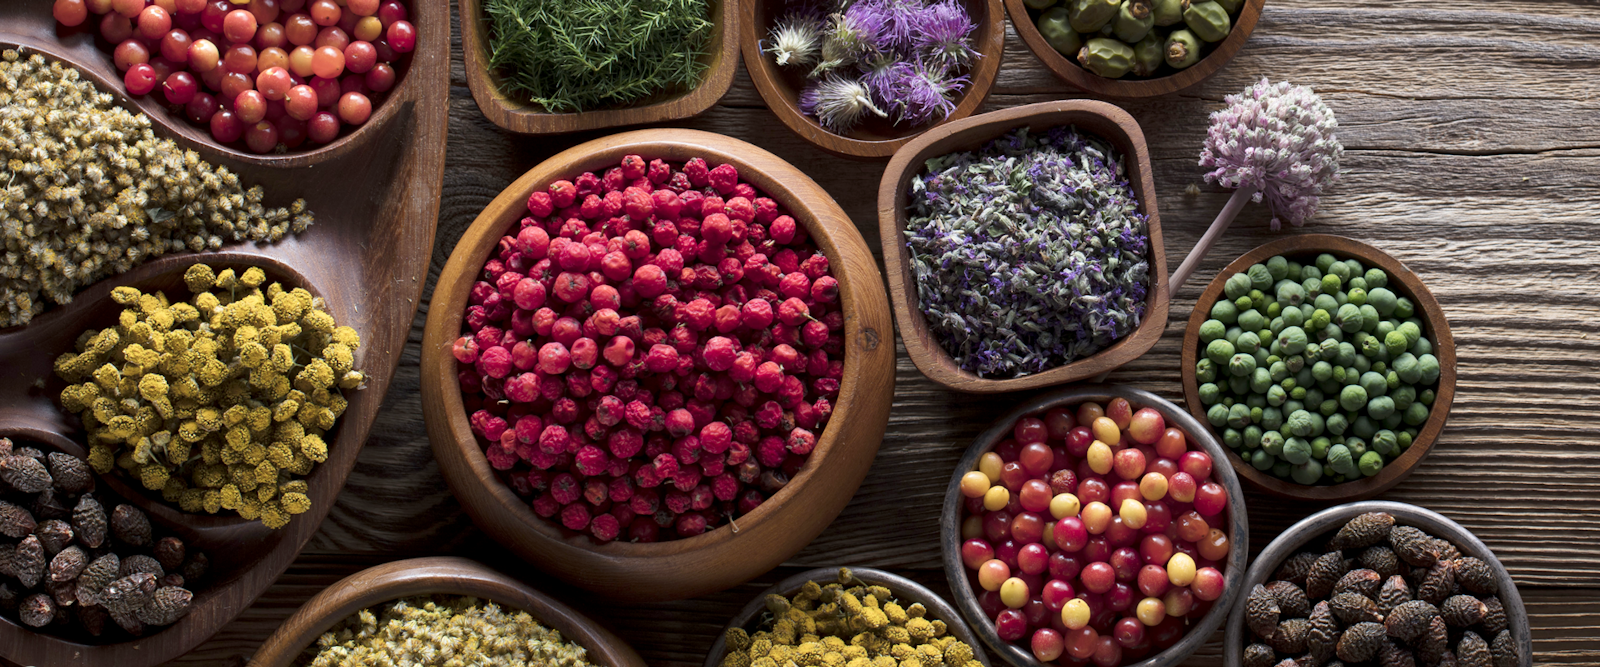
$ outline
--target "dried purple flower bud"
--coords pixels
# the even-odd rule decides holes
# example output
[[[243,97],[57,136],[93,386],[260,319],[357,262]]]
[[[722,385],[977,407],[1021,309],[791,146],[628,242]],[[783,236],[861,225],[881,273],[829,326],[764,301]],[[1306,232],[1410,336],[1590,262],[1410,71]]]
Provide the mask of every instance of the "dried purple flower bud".
[[[916,15],[912,38],[918,54],[935,65],[951,68],[965,65],[981,55],[972,48],[970,36],[977,26],[968,13],[965,4],[956,0],[939,0],[929,4]]]

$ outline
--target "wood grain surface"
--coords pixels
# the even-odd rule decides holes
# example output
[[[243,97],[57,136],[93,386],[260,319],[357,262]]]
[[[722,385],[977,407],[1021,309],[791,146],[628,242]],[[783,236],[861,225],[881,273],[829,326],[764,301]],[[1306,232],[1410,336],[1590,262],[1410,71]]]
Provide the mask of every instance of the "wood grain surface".
[[[1360,238],[1403,260],[1425,280],[1450,317],[1459,356],[1458,394],[1448,426],[1423,467],[1384,497],[1422,505],[1462,523],[1485,541],[1511,572],[1528,604],[1538,664],[1600,665],[1600,483],[1593,465],[1600,452],[1600,267],[1600,76],[1600,25],[1591,2],[1485,0],[1468,4],[1430,0],[1286,0],[1269,2],[1251,39],[1227,68],[1187,93],[1125,105],[1149,138],[1169,261],[1182,259],[1230,194],[1203,182],[1196,161],[1209,114],[1223,99],[1263,76],[1314,85],[1339,116],[1347,173],[1306,229]],[[222,632],[176,665],[238,666],[297,607],[328,584],[375,563],[413,555],[468,553],[530,583],[618,630],[653,666],[699,665],[717,632],[753,594],[795,570],[779,570],[732,590],[674,604],[597,606],[584,593],[551,584],[477,533],[443,485],[424,434],[416,370],[425,303],[372,434],[339,501],[305,552],[269,592]],[[947,592],[938,552],[938,515],[948,474],[974,436],[1022,397],[962,395],[939,390],[900,352],[898,390],[886,438],[867,480],[834,525],[790,562],[790,566],[863,565],[893,570]],[[480,114],[467,89],[457,45],[444,199],[428,287],[468,224],[501,189],[545,157],[598,134],[540,139],[504,134]],[[720,105],[688,125],[750,140],[799,166],[824,185],[875,246],[875,194],[883,165],[834,159],[782,127],[742,73]],[[1181,401],[1178,351],[1187,313],[1211,276],[1233,258],[1274,237],[1266,210],[1251,205],[1204,263],[1197,278],[1175,293],[1166,334],[1152,351],[1109,377]],[[988,109],[1074,96],[1012,36]],[[1322,506],[1249,496],[1252,541],[1258,550],[1283,529]],[[1187,664],[1219,665],[1220,645],[1213,640]]]

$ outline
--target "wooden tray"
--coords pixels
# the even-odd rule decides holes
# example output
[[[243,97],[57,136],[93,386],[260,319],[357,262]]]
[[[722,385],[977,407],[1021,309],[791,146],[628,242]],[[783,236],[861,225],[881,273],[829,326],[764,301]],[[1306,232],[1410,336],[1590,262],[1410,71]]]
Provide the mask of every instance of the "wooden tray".
[[[1033,21],[1023,0],[1004,0],[1015,30],[1033,54],[1058,78],[1097,97],[1124,99],[1148,98],[1178,92],[1197,85],[1227,65],[1248,39],[1260,16],[1265,0],[1245,0],[1238,16],[1233,18],[1233,27],[1228,36],[1200,61],[1191,67],[1160,77],[1144,79],[1129,78],[1109,79],[1092,73],[1054,49],[1044,38]]]
[[[849,502],[873,461],[886,425],[894,384],[894,350],[888,307],[876,263],[856,227],[826,192],[798,169],[759,147],[721,135],[682,128],[631,131],[587,142],[549,158],[507,187],[477,218],[449,258],[435,289],[422,345],[422,398],[430,439],[444,477],[468,514],[480,528],[523,558],[570,583],[617,599],[656,601],[691,597],[727,588],[775,567],[815,538]],[[784,488],[735,522],[693,537],[653,543],[612,542],[599,545],[585,535],[567,536],[555,522],[538,516],[492,470],[467,420],[451,345],[460,335],[470,290],[501,237],[526,214],[527,195],[557,179],[612,166],[628,153],[680,162],[692,157],[736,165],[741,178],[786,208],[825,252],[841,288],[846,350],[842,384],[833,415],[805,466]]]
[[[702,83],[692,90],[632,106],[567,113],[549,113],[534,105],[510,98],[499,89],[497,76],[489,70],[489,38],[480,0],[458,0],[466,77],[473,97],[482,113],[498,127],[521,134],[557,134],[631,125],[651,124],[685,119],[704,113],[729,91],[737,67],[739,10],[731,4],[737,0],[711,0],[713,33],[708,43],[708,53],[701,61],[707,64]]]
[[[1160,337],[1166,325],[1169,302],[1168,279],[1155,189],[1146,140],[1137,122],[1123,110],[1108,103],[1089,100],[1070,100],[1032,104],[991,112],[936,127],[899,150],[886,168],[878,192],[879,229],[890,293],[906,350],[918,369],[932,381],[958,392],[993,393],[1036,389],[1100,376],[1146,353]],[[957,151],[977,149],[989,141],[1024,125],[1038,131],[1061,125],[1073,125],[1107,140],[1122,154],[1130,182],[1139,199],[1140,211],[1147,215],[1150,262],[1150,283],[1143,322],[1123,339],[1094,354],[1036,374],[1006,379],[983,378],[959,367],[930,332],[920,308],[903,236],[906,221],[905,206],[912,178],[923,170],[926,159]]]
[[[1185,332],[1182,350],[1182,379],[1187,408],[1211,432],[1205,407],[1199,400],[1195,367],[1199,357],[1198,342],[1199,328],[1209,317],[1209,310],[1222,293],[1228,276],[1241,272],[1276,255],[1315,255],[1326,251],[1341,259],[1355,258],[1367,266],[1383,269],[1390,278],[1389,289],[1413,302],[1423,322],[1424,335],[1432,341],[1441,369],[1435,400],[1418,435],[1401,456],[1385,465],[1377,475],[1332,485],[1302,485],[1258,470],[1236,453],[1228,451],[1225,456],[1236,472],[1253,485],[1278,497],[1325,502],[1345,502],[1373,497],[1391,488],[1410,475],[1431,450],[1447,420],[1455,389],[1456,371],[1455,344],[1446,318],[1439,304],[1417,275],[1396,259],[1379,249],[1351,238],[1320,234],[1301,234],[1282,238],[1257,247],[1226,266],[1208,285],[1197,301]]]
[[[916,127],[895,126],[886,121],[870,118],[847,136],[833,133],[799,110],[798,97],[803,81],[798,74],[780,69],[761,49],[760,42],[765,39],[775,18],[768,5],[779,4],[782,0],[742,0],[741,8],[740,42],[746,69],[762,98],[778,119],[800,136],[825,151],[847,158],[881,159],[890,156],[916,136],[947,123],[967,117],[976,112],[986,99],[996,79],[1003,55],[1005,36],[1004,12],[1001,0],[964,0],[976,26],[972,34],[974,50],[981,54],[968,71],[969,83],[953,112],[945,119],[937,123]]]
[[[297,663],[303,651],[332,626],[360,610],[408,596],[435,594],[472,596],[529,612],[541,624],[560,633],[564,640],[577,643],[587,650],[586,660],[600,667],[645,667],[645,663],[634,650],[607,629],[560,602],[541,593],[527,585],[469,559],[454,557],[425,557],[385,563],[348,576],[314,596],[270,636],[247,664],[251,667],[288,667]]]
[[[20,664],[145,666],[165,662],[200,644],[251,604],[288,566],[330,510],[365,440],[406,342],[425,279],[437,217],[445,151],[450,30],[447,6],[433,2],[413,7],[420,39],[408,72],[365,127],[317,151],[279,156],[257,156],[219,147],[202,131],[167,113],[154,95],[129,101],[108,53],[97,49],[89,31],[61,30],[59,41],[49,1],[0,4],[0,41],[70,63],[126,107],[149,114],[158,134],[198,151],[203,159],[237,172],[246,185],[259,184],[267,190],[269,206],[283,206],[302,196],[318,219],[306,232],[273,245],[231,244],[220,252],[168,255],[82,290],[70,305],[52,307],[27,325],[0,331],[0,435],[30,439],[76,455],[84,454],[77,419],[58,409],[55,399],[64,385],[51,369],[54,358],[69,349],[83,327],[110,325],[121,308],[108,299],[111,288],[121,285],[166,289],[169,297],[186,297],[180,278],[197,261],[219,266],[262,265],[271,279],[304,286],[327,299],[330,314],[362,335],[355,366],[367,374],[366,389],[349,393],[350,405],[332,436],[329,458],[308,477],[313,508],[277,532],[235,517],[185,514],[113,476],[101,477],[99,494],[109,491],[147,510],[158,531],[173,533],[212,558],[212,570],[196,589],[191,612],[177,623],[134,640],[102,645],[80,644],[23,628],[8,619],[0,620],[0,656]]]

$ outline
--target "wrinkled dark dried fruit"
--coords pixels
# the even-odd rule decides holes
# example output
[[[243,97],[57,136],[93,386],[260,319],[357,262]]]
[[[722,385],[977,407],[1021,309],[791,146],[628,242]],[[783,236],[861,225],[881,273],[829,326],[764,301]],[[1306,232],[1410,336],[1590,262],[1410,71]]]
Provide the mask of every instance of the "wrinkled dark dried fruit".
[[[35,533],[48,554],[53,555],[59,552],[72,542],[74,535],[72,528],[67,522],[56,519],[46,521],[39,526]]]
[[[38,593],[27,596],[21,602],[18,609],[19,620],[24,624],[31,627],[43,627],[51,623],[55,619],[56,606],[51,596],[43,593]]]
[[[120,558],[114,553],[101,556],[92,561],[78,577],[78,596],[80,603],[88,605],[97,605],[102,603],[104,592],[108,585],[117,578],[120,565]]]
[[[10,612],[15,610],[19,604],[20,594],[12,583],[0,583],[0,609]]]
[[[87,555],[80,546],[73,545],[62,550],[53,557],[49,565],[49,573],[51,581],[64,582],[75,580],[85,568],[88,563]]]
[[[1460,663],[1456,656],[1452,651],[1447,650],[1441,654],[1441,657],[1437,667],[1458,667]]]
[[[164,569],[170,572],[176,571],[181,567],[185,557],[185,547],[182,541],[175,537],[168,536],[158,540],[153,551],[156,559]]]
[[[1295,654],[1305,651],[1309,625],[1305,618],[1292,618],[1280,622],[1269,643],[1274,649],[1282,653]]]
[[[59,582],[50,580],[46,580],[44,584],[46,590],[50,595],[58,608],[69,607],[76,604],[76,583],[71,581]],[[59,620],[66,620],[67,616],[61,616]]]
[[[195,552],[184,565],[181,573],[187,581],[192,582],[199,581],[204,575],[208,569],[209,565],[209,560],[204,552]]]
[[[1449,637],[1447,625],[1442,618],[1436,617],[1429,624],[1428,628],[1416,638],[1412,642],[1419,660],[1423,665],[1430,667],[1437,665],[1449,648]]]
[[[97,637],[104,633],[105,624],[109,617],[108,613],[103,607],[96,605],[85,605],[79,604],[77,608],[76,616],[81,627],[92,636]]]
[[[159,584],[163,587],[173,586],[174,587],[183,587],[186,581],[182,574],[170,572],[160,579]]]
[[[1412,599],[1410,587],[1402,576],[1395,575],[1388,578],[1381,587],[1376,598],[1380,612],[1387,615],[1396,607]]]
[[[0,544],[0,575],[16,578],[16,573],[14,559],[15,549],[15,545],[5,544]]]
[[[1346,624],[1351,624],[1363,622],[1380,622],[1384,621],[1384,615],[1378,611],[1376,603],[1371,599],[1356,593],[1347,592],[1336,595],[1329,601],[1334,615]]]
[[[1253,643],[1246,646],[1243,655],[1243,667],[1271,667],[1276,664],[1277,659],[1272,648],[1263,643]]]
[[[1270,638],[1277,628],[1281,611],[1276,601],[1276,597],[1269,592],[1265,586],[1257,584],[1251,591],[1246,601],[1245,621],[1248,628],[1258,636],[1265,638]]]
[[[1275,664],[1274,667],[1301,667],[1300,663],[1295,658],[1287,658]]]
[[[40,493],[51,488],[53,481],[44,463],[36,458],[14,454],[0,459],[0,479],[19,492],[31,494]]]
[[[90,548],[98,548],[104,544],[107,536],[108,526],[107,516],[103,508],[93,496],[87,494],[80,497],[72,513],[72,524],[77,533],[79,542]]]
[[[33,532],[37,526],[36,520],[27,509],[4,501],[0,501],[0,534],[13,538],[21,538]]]
[[[1439,611],[1434,605],[1420,600],[1415,600],[1399,605],[1387,615],[1384,622],[1389,636],[1405,641],[1411,641],[1428,630],[1434,618],[1439,617]]]
[[[1378,654],[1378,661],[1381,667],[1416,667],[1415,657],[1411,650],[1399,646],[1392,642],[1384,642],[1380,647]]]
[[[1473,557],[1460,557],[1452,561],[1452,572],[1457,583],[1466,590],[1479,595],[1495,595],[1499,589],[1491,567],[1483,560]]]
[[[1507,616],[1503,605],[1498,597],[1491,596],[1480,600],[1485,604],[1485,615],[1482,622],[1485,632],[1492,634],[1497,634],[1505,630],[1509,627]]]
[[[112,620],[132,634],[143,634],[143,623],[138,620],[137,614],[150,600],[156,589],[155,577],[148,573],[140,572],[129,576],[117,579],[107,586],[102,596],[102,603],[110,613]]]
[[[188,613],[193,594],[186,589],[175,587],[158,588],[149,601],[137,614],[139,620],[146,625],[159,626],[169,625]]]
[[[1488,610],[1485,604],[1476,598],[1469,595],[1455,595],[1447,598],[1440,608],[1440,613],[1448,625],[1460,628],[1464,628],[1477,624],[1482,621]]]
[[[1278,569],[1273,578],[1277,580],[1283,580],[1303,586],[1313,563],[1319,558],[1319,554],[1308,552],[1302,552],[1289,557]]]
[[[1362,622],[1351,626],[1344,631],[1336,647],[1336,654],[1340,660],[1351,662],[1364,662],[1373,658],[1387,637],[1384,626],[1374,622]]]
[[[1374,570],[1362,568],[1350,571],[1340,578],[1333,588],[1333,594],[1337,595],[1344,592],[1353,592],[1369,598],[1375,598],[1383,582],[1383,578]]]
[[[1515,667],[1518,663],[1517,643],[1508,630],[1503,630],[1496,634],[1490,644],[1494,667]]]
[[[1327,545],[1327,550],[1362,548],[1378,544],[1386,539],[1395,522],[1394,516],[1384,512],[1370,512],[1358,516],[1347,522]]]
[[[1436,538],[1436,549],[1439,560],[1453,560],[1461,557],[1461,555],[1455,546],[1446,540],[1440,538]]]
[[[1330,602],[1321,600],[1312,608],[1308,619],[1307,648],[1313,661],[1318,664],[1325,663],[1334,656],[1336,644],[1339,637],[1340,624],[1332,612]]]
[[[36,536],[30,535],[22,540],[17,546],[12,556],[11,566],[24,588],[32,588],[36,586],[46,572],[48,562],[44,547]]]
[[[61,494],[56,493],[53,487],[36,495],[29,508],[36,518],[41,521],[52,519],[71,519],[71,509],[64,504],[66,498]]]
[[[1310,604],[1304,592],[1299,586],[1287,581],[1274,581],[1266,584],[1266,588],[1275,598],[1279,606],[1281,615],[1290,618],[1304,618],[1310,613]]]
[[[1438,560],[1438,546],[1434,539],[1421,530],[1410,526],[1396,526],[1390,532],[1388,538],[1391,546],[1400,560],[1414,566],[1431,566]]]
[[[123,557],[118,573],[118,577],[126,577],[135,573],[143,572],[148,573],[158,579],[165,575],[165,571],[157,560],[149,556],[140,554]]]
[[[1330,596],[1334,586],[1346,572],[1346,566],[1339,551],[1331,551],[1318,558],[1313,564],[1306,578],[1305,592],[1309,599],[1322,599]]]
[[[130,505],[120,504],[114,509],[110,519],[110,525],[113,536],[117,539],[131,546],[142,547],[150,546],[152,542],[151,527],[147,516],[140,510]]]
[[[67,493],[81,493],[92,488],[94,480],[92,471],[84,460],[68,454],[57,452],[51,452],[47,457],[48,468],[57,489]]]
[[[1376,545],[1363,550],[1358,559],[1362,567],[1376,571],[1385,578],[1403,573],[1400,562],[1392,549],[1384,545]]]
[[[1453,573],[1452,561],[1439,561],[1425,576],[1422,581],[1417,587],[1415,594],[1416,598],[1436,605],[1440,604],[1452,594],[1455,585]]]
[[[1493,657],[1488,644],[1481,636],[1471,631],[1464,631],[1456,646],[1455,653],[1462,667],[1493,667]]]

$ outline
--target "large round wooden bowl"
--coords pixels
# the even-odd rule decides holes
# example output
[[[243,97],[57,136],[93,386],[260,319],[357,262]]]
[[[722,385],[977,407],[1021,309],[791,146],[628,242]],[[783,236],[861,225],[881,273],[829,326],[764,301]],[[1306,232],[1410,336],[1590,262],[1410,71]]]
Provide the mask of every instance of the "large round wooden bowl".
[[[110,57],[96,46],[91,32],[56,28],[49,2],[0,2],[0,43],[71,65],[124,108],[149,115],[154,132],[235,173],[246,187],[259,184],[266,190],[268,207],[286,206],[303,197],[317,220],[306,232],[274,244],[232,243],[215,252],[173,254],[153,259],[128,272],[81,289],[69,305],[52,305],[28,324],[0,330],[0,434],[32,441],[82,457],[84,436],[79,419],[60,410],[57,399],[65,383],[52,371],[55,357],[70,350],[83,328],[113,325],[122,307],[111,301],[110,290],[123,285],[162,290],[176,301],[190,296],[181,279],[191,264],[205,263],[217,268],[260,266],[271,280],[304,287],[327,300],[328,311],[340,325],[352,326],[361,337],[354,364],[367,375],[364,389],[344,393],[350,405],[328,437],[330,457],[305,478],[313,507],[277,532],[231,515],[186,514],[119,475],[98,476],[97,491],[145,509],[158,532],[176,535],[211,558],[211,572],[193,587],[191,612],[174,624],[125,641],[117,629],[102,643],[37,632],[0,617],[0,657],[24,665],[111,665],[133,667],[166,663],[199,645],[242,612],[282,574],[327,515],[353,467],[392,378],[422,294],[436,225],[445,154],[450,28],[448,7],[439,3],[411,4],[419,39],[408,72],[364,127],[316,151],[259,157],[215,145],[204,132],[167,113],[155,95],[129,99]]]
[[[1173,404],[1152,393],[1120,385],[1083,384],[1047,392],[1022,403],[979,434],[958,463],[950,479],[940,520],[942,561],[956,603],[977,633],[1002,660],[1016,667],[1050,667],[1036,659],[1027,647],[1002,640],[979,604],[975,581],[970,579],[960,553],[964,498],[960,491],[960,479],[965,473],[976,470],[980,458],[1010,436],[1017,419],[1056,408],[1091,401],[1103,404],[1119,396],[1136,406],[1152,407],[1163,415],[1168,426],[1184,430],[1191,446],[1198,444],[1215,461],[1228,453],[1204,425]],[[1240,483],[1228,467],[1214,464],[1212,478],[1228,492],[1227,531],[1230,548],[1224,571],[1225,590],[1205,615],[1177,643],[1127,667],[1171,667],[1184,661],[1220,628],[1243,587],[1248,550],[1248,519]]]
[[[852,575],[868,585],[880,585],[889,589],[904,607],[918,602],[928,609],[927,618],[945,621],[948,634],[969,645],[978,661],[986,667],[991,664],[982,646],[955,608],[931,590],[908,578],[886,571],[870,568],[850,568]],[[726,633],[729,629],[742,628],[752,633],[759,630],[763,615],[767,612],[765,597],[773,594],[792,596],[809,580],[824,585],[838,581],[839,568],[817,568],[798,573],[775,584],[754,597],[738,614],[733,617],[718,636],[704,662],[704,667],[720,667],[727,652]]]
[[[576,146],[543,162],[505,189],[480,215],[457,246],[440,277],[430,309],[422,350],[422,395],[430,439],[447,482],[477,525],[523,558],[576,585],[620,599],[661,600],[690,597],[726,588],[769,570],[806,545],[844,508],[869,469],[885,428],[894,385],[892,332],[886,299],[874,259],[856,228],[833,200],[808,176],[765,150],[726,136],[693,130],[665,129],[622,133]],[[556,524],[540,517],[495,475],[470,427],[457,380],[457,362],[449,351],[461,331],[470,288],[501,237],[525,215],[527,195],[555,180],[613,165],[628,153],[678,162],[694,157],[736,165],[742,178],[785,207],[819,244],[841,286],[846,348],[842,385],[834,413],[804,468],[777,494],[732,524],[690,538],[653,543],[614,542],[598,545],[586,536],[566,536]]]
[[[1445,425],[1454,395],[1456,376],[1455,344],[1442,308],[1417,275],[1399,261],[1375,247],[1345,237],[1317,234],[1287,236],[1255,248],[1228,265],[1214,278],[1197,301],[1186,330],[1182,350],[1182,379],[1187,408],[1211,432],[1205,409],[1199,398],[1195,367],[1199,358],[1198,343],[1199,328],[1209,317],[1210,308],[1222,294],[1227,277],[1281,254],[1292,259],[1310,257],[1326,252],[1340,259],[1352,258],[1386,272],[1390,278],[1388,288],[1413,302],[1423,323],[1424,336],[1432,341],[1441,369],[1434,403],[1417,437],[1401,456],[1387,463],[1378,474],[1338,484],[1301,485],[1257,469],[1231,450],[1226,456],[1236,473],[1254,486],[1279,497],[1324,502],[1344,502],[1369,498],[1388,490],[1410,475],[1430,451]]]
[[[600,667],[646,667],[644,662],[635,651],[614,634],[578,612],[520,582],[469,559],[455,557],[428,557],[396,561],[368,568],[343,579],[311,598],[269,637],[247,664],[251,667],[292,667],[315,655],[308,651],[322,634],[358,611],[405,597],[432,595],[470,596],[528,612],[537,622],[560,633],[563,640],[581,645],[587,651],[586,660]]]
[[[1389,501],[1365,501],[1334,506],[1307,517],[1289,527],[1270,542],[1256,557],[1244,579],[1243,590],[1250,590],[1269,581],[1284,561],[1301,550],[1318,548],[1350,519],[1367,512],[1385,512],[1395,516],[1396,525],[1412,526],[1452,543],[1462,555],[1476,557],[1487,563],[1493,572],[1511,632],[1517,643],[1519,667],[1532,667],[1533,655],[1530,625],[1524,604],[1510,575],[1486,544],[1458,523],[1440,514],[1412,504]],[[1225,667],[1241,667],[1246,635],[1244,619],[1245,605],[1240,603],[1229,613],[1223,650]]]
[[[892,124],[889,120],[870,117],[848,134],[836,134],[824,128],[815,120],[800,111],[798,97],[806,82],[799,70],[779,67],[761,48],[773,24],[780,18],[784,0],[744,0],[741,4],[740,42],[746,69],[762,98],[781,122],[803,138],[829,153],[849,158],[878,159],[889,157],[916,136],[947,123],[970,116],[982,106],[994,83],[1003,57],[1005,34],[1004,10],[1001,0],[963,0],[976,26],[971,36],[973,49],[980,54],[968,71],[969,82],[949,117],[937,123],[913,127]]]
[[[994,393],[1036,389],[1101,376],[1143,355],[1160,339],[1168,317],[1169,290],[1161,228],[1147,143],[1137,122],[1122,109],[1107,103],[1089,100],[1069,100],[1031,104],[987,113],[935,127],[898,151],[885,170],[878,193],[879,229],[887,277],[902,340],[912,361],[927,378],[952,390],[975,393]],[[958,151],[973,150],[1021,126],[1035,133],[1068,124],[1108,140],[1122,154],[1129,181],[1148,220],[1150,282],[1143,321],[1124,338],[1094,354],[1039,373],[1006,379],[984,378],[959,367],[930,331],[920,305],[903,234],[907,221],[906,208],[912,180],[925,169],[926,160]]]
[[[701,62],[706,65],[701,83],[691,90],[657,95],[627,106],[576,112],[552,113],[527,101],[512,98],[500,88],[500,76],[489,68],[489,31],[482,0],[457,0],[460,20],[466,77],[473,97],[482,113],[494,124],[508,131],[533,135],[566,133],[632,125],[652,124],[687,119],[705,112],[725,95],[732,84],[738,61],[738,23],[740,16],[735,0],[709,0],[713,29]]]
[[[1109,79],[1090,72],[1054,49],[1040,33],[1023,0],[1005,0],[1005,5],[1016,31],[1036,57],[1058,78],[1095,96],[1120,99],[1148,98],[1178,92],[1199,84],[1228,64],[1248,39],[1260,16],[1265,0],[1245,0],[1229,34],[1196,64],[1188,68],[1174,72],[1163,64],[1164,76],[1140,79],[1130,76],[1118,79]]]

